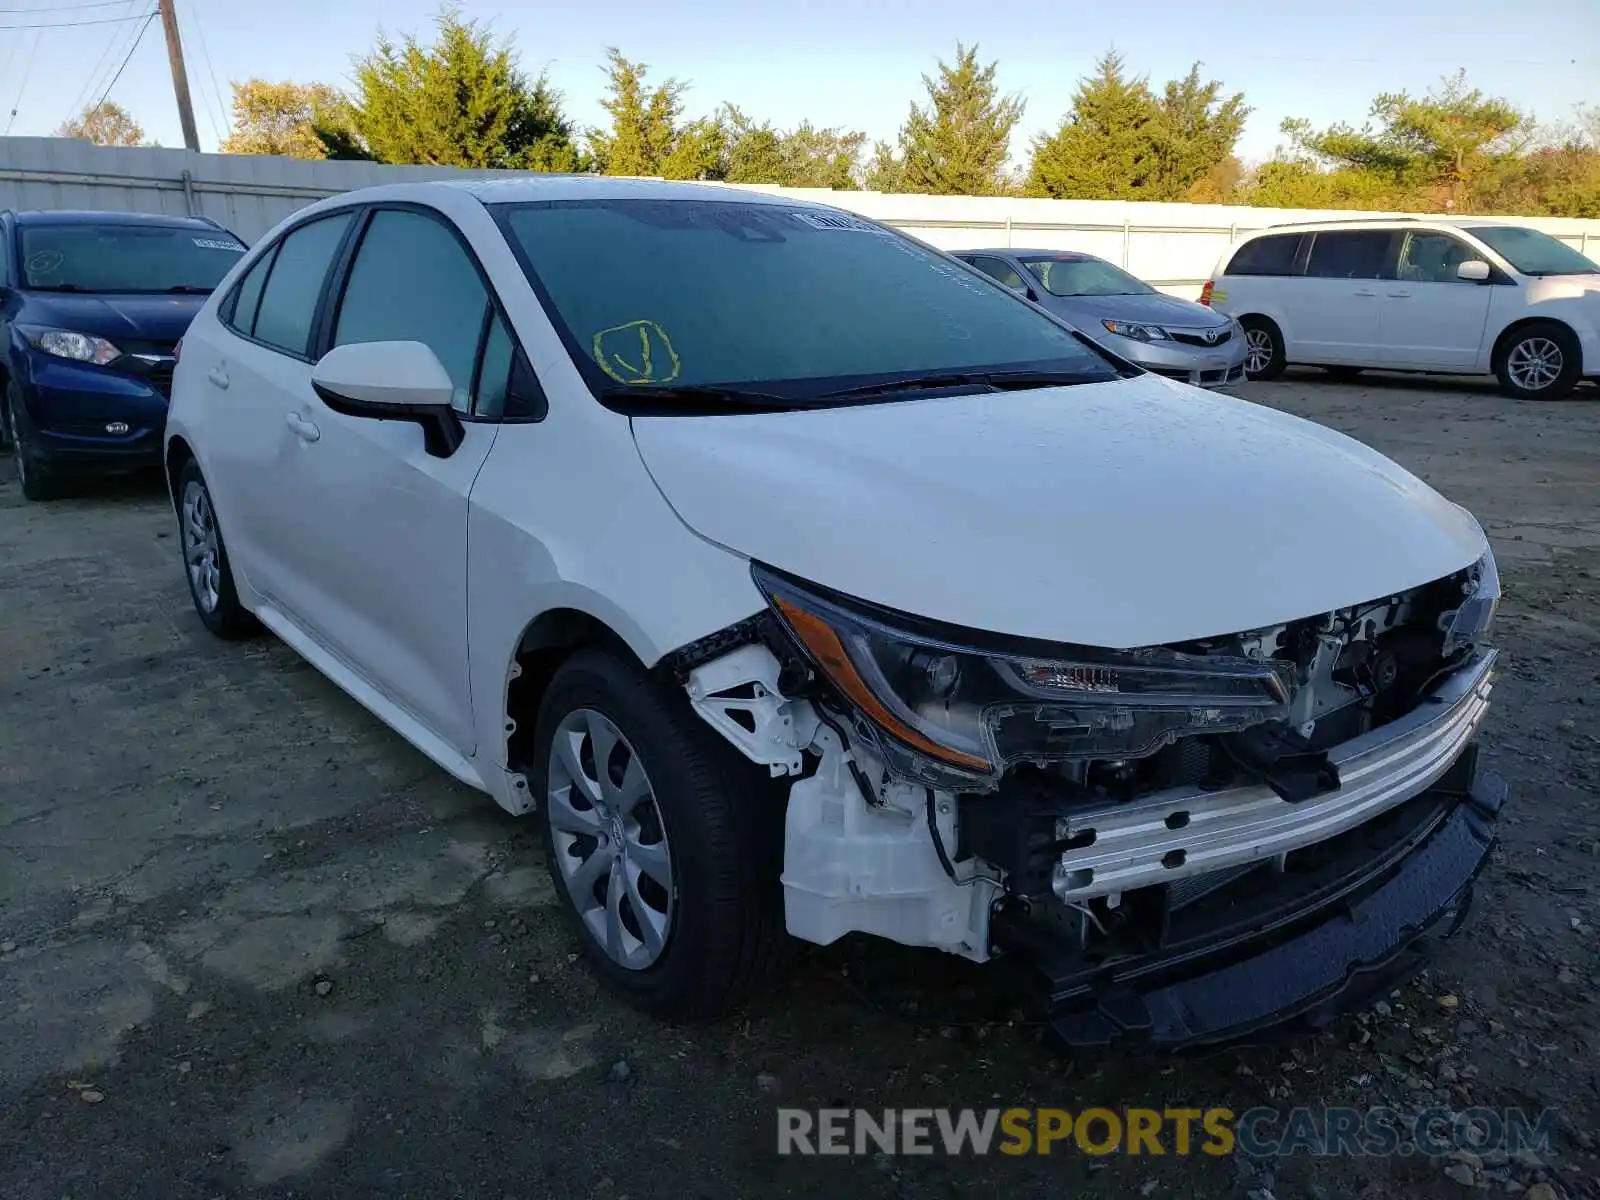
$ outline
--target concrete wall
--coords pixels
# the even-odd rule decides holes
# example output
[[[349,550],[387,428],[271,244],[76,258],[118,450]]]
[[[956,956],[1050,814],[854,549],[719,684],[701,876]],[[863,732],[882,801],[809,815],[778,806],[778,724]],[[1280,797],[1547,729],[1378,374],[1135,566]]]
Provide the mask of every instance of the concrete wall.
[[[250,242],[295,210],[326,195],[381,183],[441,178],[496,177],[512,173],[194,153],[177,149],[99,147],[83,141],[49,138],[0,138],[0,207],[107,209],[211,216]],[[749,189],[818,200],[888,223],[947,250],[1005,245],[1080,250],[1106,257],[1168,292],[1193,297],[1230,241],[1243,232],[1286,221],[1378,214],[1211,205],[925,196],[765,187]],[[1529,218],[1523,222],[1560,238],[1593,257],[1600,254],[1600,220]]]

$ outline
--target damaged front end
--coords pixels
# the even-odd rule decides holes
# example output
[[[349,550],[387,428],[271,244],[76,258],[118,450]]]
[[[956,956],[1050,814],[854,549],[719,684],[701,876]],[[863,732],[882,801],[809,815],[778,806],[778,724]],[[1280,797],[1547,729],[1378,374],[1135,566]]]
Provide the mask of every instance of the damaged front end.
[[[1116,650],[1028,642],[956,630],[868,605],[756,567],[771,612],[672,656],[696,710],[754,761],[791,777],[782,878],[790,933],[824,945],[857,930],[982,961],[997,955],[1032,965],[1060,1041],[1096,1045],[1126,1034],[1172,1049],[1228,1040],[1292,1017],[1320,1018],[1395,980],[1430,936],[1455,928],[1492,841],[1499,786],[1477,776],[1474,737],[1486,714],[1496,652],[1485,643],[1500,591],[1489,552],[1470,568],[1396,595],[1274,626],[1178,645]]]

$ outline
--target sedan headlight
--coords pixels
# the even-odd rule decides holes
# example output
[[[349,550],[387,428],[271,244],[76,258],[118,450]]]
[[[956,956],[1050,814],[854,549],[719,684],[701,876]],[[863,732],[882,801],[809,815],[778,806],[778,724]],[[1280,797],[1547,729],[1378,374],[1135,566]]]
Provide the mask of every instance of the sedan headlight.
[[[1492,549],[1486,549],[1483,555],[1468,572],[1464,599],[1459,607],[1443,616],[1444,634],[1443,654],[1447,659],[1461,649],[1486,639],[1492,627],[1501,595],[1501,585]]]
[[[30,345],[50,355],[75,361],[105,365],[121,357],[121,350],[108,340],[97,336],[64,329],[30,326],[18,326],[19,330]]]
[[[1066,645],[976,643],[927,626],[915,619],[820,593],[758,566],[754,576],[781,621],[814,665],[855,712],[856,726],[897,774],[930,785],[969,791],[991,789],[1011,764],[1144,757],[1181,737],[1239,730],[1286,715],[1292,682],[1281,665],[1240,658],[1190,655],[1158,647],[1118,651]]]
[[[1101,324],[1111,333],[1145,342],[1163,340],[1170,340],[1169,335],[1165,329],[1156,325],[1104,319]]]

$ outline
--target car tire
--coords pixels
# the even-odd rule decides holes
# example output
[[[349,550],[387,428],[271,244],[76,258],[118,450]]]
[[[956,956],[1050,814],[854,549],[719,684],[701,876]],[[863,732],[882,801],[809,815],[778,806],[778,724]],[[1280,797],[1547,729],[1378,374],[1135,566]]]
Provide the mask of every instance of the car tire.
[[[1285,348],[1280,330],[1272,320],[1258,316],[1247,316],[1240,319],[1246,342],[1245,370],[1247,379],[1264,381],[1274,379],[1281,375],[1286,366]]]
[[[1554,400],[1566,397],[1579,383],[1582,367],[1581,346],[1572,331],[1560,323],[1545,321],[1530,323],[1519,328],[1498,346],[1493,367],[1503,393],[1513,398],[1532,400]]]
[[[1333,365],[1322,368],[1331,379],[1337,382],[1352,382],[1362,375],[1365,368],[1357,366],[1341,365]]]
[[[69,495],[71,490],[66,480],[48,464],[41,459],[30,443],[29,435],[19,414],[23,411],[23,404],[17,384],[12,380],[6,385],[3,408],[0,416],[3,420],[15,460],[18,481],[23,495],[28,500],[38,502],[60,499]]]
[[[781,892],[783,792],[693,713],[682,690],[616,653],[590,647],[577,652],[556,670],[539,707],[531,783],[537,792],[547,864],[563,911],[588,960],[609,987],[635,1006],[658,1017],[688,1020],[715,1017],[760,988],[772,976],[786,949]],[[607,752],[604,764],[595,763],[596,746]]]
[[[209,490],[197,462],[191,458],[185,464],[179,476],[176,507],[179,527],[179,548],[192,602],[201,621],[211,633],[225,640],[240,640],[259,634],[262,628],[256,618],[240,603],[225,544]]]

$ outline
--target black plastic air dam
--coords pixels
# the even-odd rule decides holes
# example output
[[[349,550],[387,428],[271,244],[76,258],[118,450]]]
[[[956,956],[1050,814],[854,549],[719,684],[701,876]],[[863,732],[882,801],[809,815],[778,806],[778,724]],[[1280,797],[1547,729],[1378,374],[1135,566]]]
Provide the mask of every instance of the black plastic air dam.
[[[1466,795],[1453,798],[1449,812],[1382,882],[1357,896],[1324,905],[1326,918],[1255,954],[1230,955],[1226,964],[1207,971],[1203,963],[1188,963],[1183,978],[1148,986],[1113,985],[1091,1010],[1059,1014],[1047,1024],[1047,1037],[1061,1048],[1103,1047],[1121,1041],[1155,1050],[1182,1051],[1216,1047],[1291,1025],[1320,1029],[1340,1014],[1358,1009],[1410,977],[1423,965],[1431,945],[1459,928],[1470,902],[1472,886],[1493,848],[1498,814],[1508,792],[1503,779],[1483,774],[1472,781]],[[1160,962],[1140,964],[1159,978]]]

